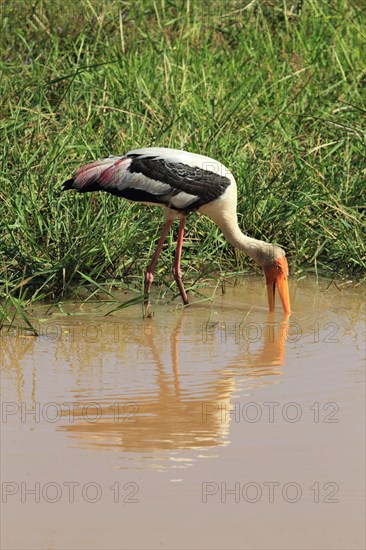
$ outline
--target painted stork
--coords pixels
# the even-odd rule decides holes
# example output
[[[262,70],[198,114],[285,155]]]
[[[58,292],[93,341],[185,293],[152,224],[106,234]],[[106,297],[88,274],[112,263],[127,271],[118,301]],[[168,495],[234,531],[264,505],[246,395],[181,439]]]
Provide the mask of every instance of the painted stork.
[[[206,215],[214,221],[231,244],[249,256],[264,269],[268,293],[269,310],[274,312],[275,302],[275,289],[277,285],[285,314],[291,312],[288,285],[288,266],[284,251],[278,246],[244,235],[239,228],[237,220],[237,189],[235,179],[229,170],[218,161],[208,157],[180,150],[153,147],[133,150],[122,156],[110,156],[80,167],[71,178],[64,183],[64,189],[74,189],[80,192],[105,191],[132,201],[161,206],[164,211],[165,223],[154,254],[145,276],[145,293],[148,298],[154,276],[154,272],[160,252],[175,217],[180,219],[176,251],[173,266],[173,275],[178,286],[184,304],[188,304],[188,298],[182,282],[180,263],[186,216],[194,210]]]

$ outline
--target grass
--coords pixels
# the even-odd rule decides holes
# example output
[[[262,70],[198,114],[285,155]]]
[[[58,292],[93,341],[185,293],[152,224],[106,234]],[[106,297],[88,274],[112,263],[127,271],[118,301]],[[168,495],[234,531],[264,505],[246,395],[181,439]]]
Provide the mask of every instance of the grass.
[[[93,159],[151,145],[183,148],[219,159],[235,173],[239,190],[238,216],[245,234],[281,244],[286,249],[293,275],[315,272],[321,275],[358,279],[365,274],[365,216],[366,10],[363,0],[303,1],[292,0],[230,1],[143,0],[19,1],[1,1],[0,51],[1,55],[0,121],[2,137],[0,196],[0,292],[3,322],[9,322],[10,310],[23,310],[38,300],[56,300],[78,293],[83,285],[105,288],[103,284],[123,282],[140,291],[143,271],[150,257],[162,220],[159,209],[131,204],[105,194],[79,195],[61,192],[61,185],[78,166]],[[208,220],[194,215],[190,219],[182,264],[186,281],[198,281],[200,276],[253,269],[253,265],[226,244],[218,229]],[[166,280],[170,271],[174,234],[158,265],[158,278]]]

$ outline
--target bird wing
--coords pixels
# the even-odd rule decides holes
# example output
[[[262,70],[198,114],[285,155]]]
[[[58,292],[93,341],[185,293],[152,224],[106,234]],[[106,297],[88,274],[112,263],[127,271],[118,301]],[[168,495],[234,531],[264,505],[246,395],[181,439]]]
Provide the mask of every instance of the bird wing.
[[[220,197],[224,192],[230,183],[230,179],[227,177],[201,167],[202,163],[200,161],[198,166],[193,166],[184,162],[184,155],[180,162],[173,161],[169,158],[156,157],[152,156],[134,156],[129,169],[131,173],[137,173],[142,174],[146,177],[170,186],[171,190],[171,207],[178,209],[183,209],[193,205],[197,208]]]
[[[148,148],[131,151],[122,157],[108,157],[79,168],[72,178],[63,184],[65,189],[74,188],[81,192],[101,190],[135,201],[162,204],[176,210],[187,211],[196,209],[205,204],[220,197],[231,183],[229,178],[230,172],[219,162],[204,156],[177,150],[164,148]]]

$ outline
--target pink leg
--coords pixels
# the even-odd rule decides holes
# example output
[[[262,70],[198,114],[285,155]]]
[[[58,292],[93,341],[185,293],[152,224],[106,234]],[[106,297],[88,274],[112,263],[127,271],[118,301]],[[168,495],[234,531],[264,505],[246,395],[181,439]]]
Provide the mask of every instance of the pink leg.
[[[186,217],[182,217],[180,221],[177,244],[173,266],[172,272],[179,289],[183,302],[186,306],[189,302],[188,301],[187,295],[182,282],[180,265],[182,246],[184,234],[184,229],[186,221]]]
[[[168,220],[163,227],[162,232],[155,251],[151,261],[146,272],[145,279],[145,289],[144,287],[146,297],[146,301],[149,302],[149,295],[150,291],[154,278],[154,273],[158,259],[162,249],[164,243],[169,232],[171,226],[174,220]]]

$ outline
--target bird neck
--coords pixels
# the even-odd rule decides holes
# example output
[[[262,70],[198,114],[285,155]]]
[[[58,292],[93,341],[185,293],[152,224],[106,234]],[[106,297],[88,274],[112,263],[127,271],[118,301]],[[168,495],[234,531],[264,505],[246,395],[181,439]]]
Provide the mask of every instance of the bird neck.
[[[223,233],[228,242],[251,258],[263,268],[273,263],[275,259],[284,255],[284,251],[279,247],[273,244],[262,241],[245,235],[239,228],[236,216],[230,215],[226,216],[225,213],[210,212],[208,215],[213,219]]]
[[[262,267],[264,262],[264,257],[268,249],[268,243],[249,237],[242,232],[237,223],[226,224],[220,227],[226,239],[236,248],[244,253],[251,258]]]

